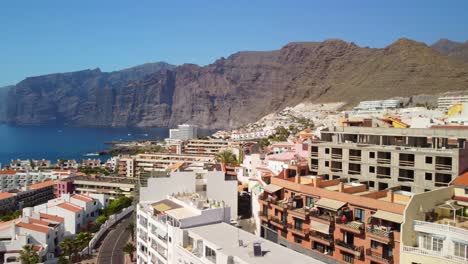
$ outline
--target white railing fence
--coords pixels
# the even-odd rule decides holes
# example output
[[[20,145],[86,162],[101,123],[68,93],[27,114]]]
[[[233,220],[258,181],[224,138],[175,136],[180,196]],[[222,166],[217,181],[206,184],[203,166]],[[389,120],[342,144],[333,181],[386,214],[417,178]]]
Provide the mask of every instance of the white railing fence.
[[[447,254],[442,251],[437,251],[427,250],[422,248],[416,247],[407,246],[403,246],[403,252],[426,256],[435,257],[444,259],[449,260],[455,263],[466,264],[468,260],[461,257],[456,256]]]

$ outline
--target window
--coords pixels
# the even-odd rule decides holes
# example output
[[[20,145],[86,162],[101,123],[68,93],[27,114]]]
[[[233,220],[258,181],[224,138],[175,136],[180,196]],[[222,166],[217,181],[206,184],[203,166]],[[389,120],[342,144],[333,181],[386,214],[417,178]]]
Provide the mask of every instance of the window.
[[[429,235],[421,235],[420,240],[420,246],[421,246],[425,249],[439,252],[442,250],[443,244],[443,239],[438,237],[433,237]]]
[[[354,263],[354,255],[348,253],[342,252],[343,256],[343,261],[347,263]]]
[[[330,154],[330,148],[325,148],[325,154]]]
[[[373,240],[371,240],[371,248],[376,249],[378,249],[378,242]]]
[[[358,208],[356,208],[355,211],[355,221],[362,222],[366,221],[365,220],[365,210]]]
[[[294,218],[294,225],[295,229],[302,230],[302,225],[303,223],[301,219]]]
[[[375,167],[373,166],[369,166],[369,173],[375,173]]]
[[[458,242],[454,242],[454,255],[458,257],[465,258],[463,259],[468,259],[468,244],[466,244]]]
[[[312,197],[306,197],[306,206],[310,207],[314,206],[314,201]]]
[[[426,156],[425,159],[426,164],[432,164],[433,162],[433,157],[430,156]]]
[[[428,172],[426,172],[425,175],[425,180],[432,181],[432,173]]]
[[[370,159],[374,159],[375,157],[375,152],[369,152],[369,157]]]
[[[329,167],[329,161],[325,161],[325,167]]]
[[[216,252],[212,249],[207,246],[205,248],[205,257],[209,260],[214,263],[216,263]]]

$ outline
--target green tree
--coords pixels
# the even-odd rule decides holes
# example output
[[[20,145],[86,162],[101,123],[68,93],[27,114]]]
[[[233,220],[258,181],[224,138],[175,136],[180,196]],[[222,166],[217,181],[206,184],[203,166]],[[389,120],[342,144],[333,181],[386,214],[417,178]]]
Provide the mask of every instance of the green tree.
[[[19,259],[22,264],[34,264],[39,263],[40,259],[39,256],[35,250],[34,251],[31,245],[25,245],[20,252],[20,256]]]
[[[230,165],[238,165],[238,161],[234,153],[229,149],[225,149],[216,154],[216,161],[223,164]]]
[[[129,223],[126,228],[126,230],[130,232],[131,236],[131,241],[134,241],[135,225],[135,223],[133,222],[129,222]]]
[[[268,146],[269,144],[270,146],[270,143],[268,139],[267,138],[263,138],[259,140],[259,144],[261,148],[262,147],[263,148]]]
[[[96,220],[96,223],[99,225],[101,225],[105,223],[106,222],[108,218],[107,216],[103,214],[104,215],[100,215]]]
[[[136,250],[135,246],[131,243],[127,243],[124,247],[123,249],[124,253],[129,254],[131,260],[133,261],[133,254]]]
[[[131,198],[124,196],[120,196],[118,197],[110,202],[110,203],[107,207],[103,209],[104,214],[107,216],[109,216],[119,212],[123,209],[130,206],[131,205],[133,200]]]
[[[71,262],[64,256],[60,256],[58,259],[57,264],[68,264]]]
[[[70,238],[65,238],[59,243],[59,247],[61,251],[62,255],[68,256],[68,260],[72,260],[73,254],[75,253],[76,249],[76,243]]]
[[[91,241],[92,237],[92,235],[88,232],[80,232],[75,238],[76,245],[77,245],[79,250],[82,250],[88,246],[90,241]]]

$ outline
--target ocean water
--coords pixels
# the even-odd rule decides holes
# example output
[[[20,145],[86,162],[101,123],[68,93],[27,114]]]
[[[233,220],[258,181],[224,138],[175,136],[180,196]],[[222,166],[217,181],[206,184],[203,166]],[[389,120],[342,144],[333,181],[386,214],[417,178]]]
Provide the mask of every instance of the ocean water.
[[[142,139],[157,140],[166,138],[168,135],[168,128],[80,128],[70,127],[38,126],[18,127],[4,124],[0,124],[0,163],[3,165],[10,163],[11,159],[47,159],[56,162],[58,158],[67,159],[75,159],[80,162],[83,158],[96,158],[83,156],[88,153],[94,153],[109,147],[105,142],[114,141],[124,141]],[[108,157],[101,157],[102,160]]]

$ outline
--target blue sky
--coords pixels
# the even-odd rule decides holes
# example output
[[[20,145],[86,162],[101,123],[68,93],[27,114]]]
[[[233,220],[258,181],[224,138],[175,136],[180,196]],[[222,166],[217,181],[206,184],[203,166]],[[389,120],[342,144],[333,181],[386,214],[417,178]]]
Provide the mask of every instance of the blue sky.
[[[468,1],[421,1],[417,0],[405,1],[364,0],[360,1],[277,1],[245,0],[227,1],[222,0],[172,1],[145,0],[131,1],[84,0],[76,1],[48,0],[34,1],[13,0],[0,2],[0,86],[16,83],[28,76],[100,67],[104,71],[111,71],[153,61],[166,61],[175,65],[187,62],[205,65],[222,56],[226,57],[239,50],[275,50],[292,41],[319,41],[329,38],[338,38],[354,42],[361,46],[384,47],[402,36],[431,44],[440,38],[447,38],[458,41],[468,41]]]

